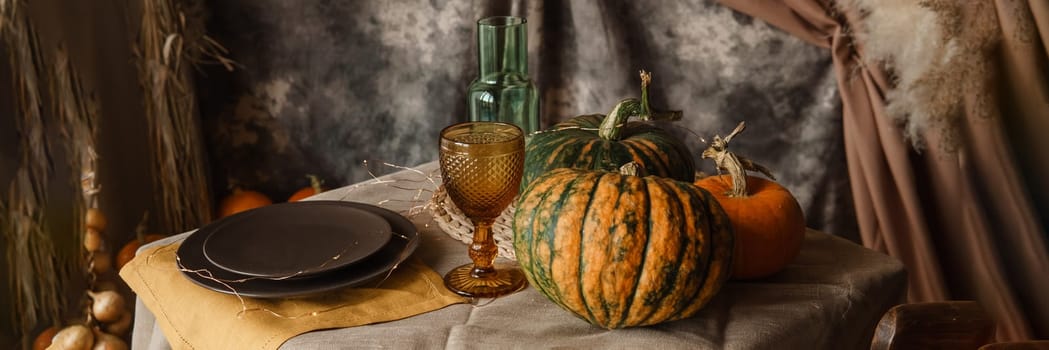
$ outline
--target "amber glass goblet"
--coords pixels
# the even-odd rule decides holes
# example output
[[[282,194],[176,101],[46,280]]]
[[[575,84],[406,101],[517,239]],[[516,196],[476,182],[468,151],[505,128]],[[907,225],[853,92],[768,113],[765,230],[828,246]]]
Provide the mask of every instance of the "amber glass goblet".
[[[522,179],[524,160],[524,139],[522,130],[513,124],[494,122],[466,122],[450,126],[441,131],[440,148],[440,165],[443,183],[449,196],[456,205],[474,224],[473,242],[469,247],[469,255],[473,262],[456,268],[446,274],[444,279],[446,287],[458,294],[469,297],[494,297],[512,293],[522,288],[526,278],[517,266],[501,266],[498,270],[493,264],[498,251],[491,230],[494,221],[516,196]]]

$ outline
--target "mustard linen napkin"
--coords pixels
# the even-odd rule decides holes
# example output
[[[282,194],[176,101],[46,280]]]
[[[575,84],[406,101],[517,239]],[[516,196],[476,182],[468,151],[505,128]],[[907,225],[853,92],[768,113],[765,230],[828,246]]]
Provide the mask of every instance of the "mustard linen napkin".
[[[276,316],[266,311],[249,311],[237,317],[243,306],[236,296],[220,293],[203,288],[186,279],[178,269],[174,259],[179,243],[155,247],[141,252],[120,271],[120,275],[133,290],[148,309],[153,312],[160,327],[173,349],[275,349],[291,337],[314,330],[355,326],[401,319],[466,301],[444,288],[441,276],[413,257],[404,262],[376,289],[370,284],[355,288],[343,288],[309,297],[292,299],[268,299],[244,298],[244,304],[248,309],[264,308],[286,316],[303,315],[292,319]],[[323,311],[313,315],[309,314],[315,311]]]

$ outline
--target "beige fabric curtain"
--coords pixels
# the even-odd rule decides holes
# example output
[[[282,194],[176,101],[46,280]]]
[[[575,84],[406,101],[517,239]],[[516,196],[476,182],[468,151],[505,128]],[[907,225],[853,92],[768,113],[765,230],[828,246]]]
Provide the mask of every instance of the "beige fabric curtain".
[[[922,136],[930,143],[919,153],[903,137],[903,131],[886,112],[886,93],[894,87],[888,75],[892,65],[907,62],[886,62],[889,67],[869,63],[864,54],[864,43],[851,37],[848,29],[863,20],[852,11],[816,0],[721,0],[725,5],[768,22],[815,45],[831,49],[843,104],[844,137],[850,179],[863,245],[901,259],[909,270],[909,298],[910,302],[955,299],[976,299],[999,324],[997,339],[1005,341],[1049,337],[1049,257],[1046,246],[1046,235],[1035,204],[1031,189],[1045,189],[1046,176],[1048,140],[1033,130],[1045,130],[1049,120],[1045,41],[1049,36],[1049,4],[1041,0],[994,2],[1001,27],[1000,45],[996,45],[998,76],[993,78],[1000,90],[989,94],[997,105],[990,108],[990,116],[979,114],[981,99],[967,95],[962,99],[964,117],[956,119],[959,141],[956,149],[939,146],[945,136],[940,129],[927,128]],[[1016,152],[1005,127],[1008,123],[1027,133],[1017,146],[1041,145],[1037,151]],[[980,3],[959,1],[966,4],[959,15],[965,19],[979,9],[969,5]],[[1022,173],[1017,161],[1025,164],[1036,173]]]

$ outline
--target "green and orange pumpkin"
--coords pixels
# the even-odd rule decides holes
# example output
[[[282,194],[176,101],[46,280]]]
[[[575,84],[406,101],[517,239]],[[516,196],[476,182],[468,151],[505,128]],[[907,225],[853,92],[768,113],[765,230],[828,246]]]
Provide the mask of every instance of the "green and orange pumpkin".
[[[635,162],[648,174],[691,182],[695,175],[695,167],[691,153],[686,145],[668,132],[646,120],[672,120],[681,118],[681,111],[654,111],[649,106],[647,88],[652,76],[642,70],[642,99],[629,98],[620,101],[607,116],[598,114],[578,116],[558,124],[549,129],[533,134],[527,144],[525,166],[522,184],[522,190],[542,173],[558,168],[570,168],[612,171],[629,162]],[[627,121],[632,117],[638,117],[644,121]]]
[[[702,308],[720,289],[731,272],[734,237],[728,218],[711,194],[687,182],[652,176],[635,176],[610,172],[560,168],[540,175],[524,191],[517,202],[513,219],[514,245],[517,258],[531,285],[555,303],[590,323],[609,329],[649,325],[690,317]]]

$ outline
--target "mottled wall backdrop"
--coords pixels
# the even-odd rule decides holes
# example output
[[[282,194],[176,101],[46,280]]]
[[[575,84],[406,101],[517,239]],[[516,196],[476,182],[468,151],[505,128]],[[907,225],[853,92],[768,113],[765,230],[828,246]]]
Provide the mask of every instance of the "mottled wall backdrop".
[[[210,29],[241,65],[233,74],[212,68],[201,73],[202,109],[219,197],[230,183],[263,191],[279,202],[306,183],[305,174],[317,174],[331,187],[368,179],[363,160],[413,166],[436,159],[436,135],[443,126],[466,119],[464,91],[476,74],[475,21],[487,15],[512,14],[528,18],[531,74],[540,86],[543,124],[548,125],[578,114],[605,113],[621,98],[639,96],[637,70],[646,69],[654,72],[653,103],[657,106],[684,110],[686,116],[674,129],[689,140],[697,154],[702,146],[694,135],[726,134],[740,119],[748,121],[748,131],[734,143],[736,150],[774,169],[780,180],[798,196],[812,227],[855,238],[856,231],[844,161],[839,100],[828,53],[758,21],[707,0],[689,3],[616,0],[600,1],[334,1],[228,0],[211,2]]]

